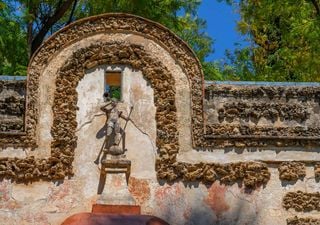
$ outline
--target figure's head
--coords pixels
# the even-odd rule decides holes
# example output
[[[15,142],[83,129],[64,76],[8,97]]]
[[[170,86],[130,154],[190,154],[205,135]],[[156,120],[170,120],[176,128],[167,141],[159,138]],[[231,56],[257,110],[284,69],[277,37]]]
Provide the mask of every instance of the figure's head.
[[[108,98],[110,95],[108,91],[107,91],[105,92],[104,92],[103,96],[104,98]]]
[[[103,97],[105,102],[110,101],[110,94],[107,90],[105,93],[104,91]]]

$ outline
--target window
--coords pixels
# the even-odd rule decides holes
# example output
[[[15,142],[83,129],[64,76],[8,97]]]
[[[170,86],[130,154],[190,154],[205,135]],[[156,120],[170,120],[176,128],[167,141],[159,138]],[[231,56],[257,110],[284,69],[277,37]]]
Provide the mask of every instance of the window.
[[[105,74],[105,95],[104,95],[105,97],[108,96],[115,99],[120,100],[121,100],[121,71],[107,71]]]

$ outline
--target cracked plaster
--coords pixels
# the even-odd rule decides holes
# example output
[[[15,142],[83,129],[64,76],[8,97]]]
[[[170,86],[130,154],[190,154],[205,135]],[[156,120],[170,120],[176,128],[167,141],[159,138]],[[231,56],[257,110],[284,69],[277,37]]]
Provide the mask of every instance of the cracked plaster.
[[[319,187],[314,178],[313,168],[307,167],[306,182],[299,180],[294,184],[281,182],[278,178],[280,173],[274,168],[269,168],[270,175],[266,166],[261,166],[258,174],[264,174],[260,179],[260,184],[265,184],[269,180],[268,185],[259,187],[255,191],[249,190],[240,183],[236,183],[225,186],[217,181],[213,184],[225,190],[225,197],[226,203],[230,208],[224,206],[222,211],[217,212],[217,205],[207,204],[206,198],[210,196],[209,192],[217,192],[216,188],[211,191],[210,186],[199,183],[197,179],[193,182],[177,182],[173,184],[160,184],[156,178],[154,163],[156,155],[155,145],[156,141],[155,120],[143,117],[153,115],[155,109],[152,90],[144,79],[140,71],[133,71],[128,67],[120,67],[124,72],[137,77],[136,83],[147,93],[143,102],[137,103],[138,112],[133,112],[134,122],[128,124],[129,138],[131,145],[127,155],[134,162],[132,170],[132,178],[139,179],[146,181],[150,190],[150,196],[144,200],[142,212],[159,216],[174,224],[208,224],[214,222],[221,224],[249,224],[268,225],[270,221],[276,224],[282,225],[286,223],[285,219],[294,216],[292,212],[283,210],[281,203],[282,198],[287,192],[302,189],[309,192],[317,191]],[[96,193],[99,180],[99,168],[93,162],[102,143],[103,138],[97,139],[97,133],[106,120],[95,105],[103,103],[100,91],[104,92],[100,82],[93,84],[95,80],[101,81],[103,72],[109,67],[105,65],[92,68],[86,71],[84,77],[77,86],[78,99],[77,124],[75,131],[78,138],[74,161],[68,162],[74,166],[74,176],[69,180],[64,180],[61,184],[55,183],[48,183],[49,195],[46,204],[39,202],[35,203],[29,202],[28,197],[19,199],[26,203],[29,207],[24,206],[15,212],[15,219],[10,219],[14,205],[11,196],[0,211],[0,218],[10,224],[16,224],[17,220],[24,220],[31,224],[60,224],[64,218],[77,212],[84,211],[90,211],[92,203],[96,202]],[[317,150],[311,150],[302,154],[298,154],[293,150],[277,153],[272,148],[262,152],[258,149],[254,154],[247,148],[243,155],[233,149],[230,154],[226,154],[225,150],[221,149],[214,153],[193,150],[191,140],[191,121],[200,117],[191,117],[192,112],[189,106],[197,97],[190,94],[189,85],[199,91],[199,87],[195,83],[199,77],[187,79],[182,73],[186,72],[178,66],[180,62],[176,61],[158,45],[137,35],[119,33],[105,36],[101,33],[91,36],[72,44],[57,55],[51,54],[54,60],[50,60],[44,69],[39,81],[42,85],[39,91],[39,124],[36,137],[39,141],[38,146],[31,154],[39,158],[50,156],[50,147],[52,139],[50,130],[54,120],[52,110],[55,82],[58,71],[68,60],[75,50],[87,47],[94,42],[105,41],[109,38],[113,39],[145,43],[144,48],[161,59],[173,74],[180,74],[181,76],[174,76],[175,87],[178,87],[175,94],[177,109],[180,152],[177,159],[186,162],[235,162],[262,159],[275,159],[316,158],[318,154]],[[192,165],[184,164],[186,170],[191,172],[182,176],[190,176],[190,180],[202,175],[202,170]],[[13,193],[13,197],[19,193],[19,187],[8,181],[3,187],[3,193]],[[139,99],[133,97],[125,99],[124,108],[128,110],[128,106]],[[249,183],[255,187],[257,177],[253,176]],[[46,188],[41,188],[39,195],[46,196]],[[255,170],[244,170],[244,178]],[[195,126],[200,129],[201,119],[195,122]],[[239,167],[258,166],[238,163]],[[126,93],[130,96],[134,94],[130,88]],[[198,132],[195,136],[196,142],[200,140]],[[230,176],[236,171],[226,170]],[[141,118],[148,120],[148,127]],[[219,193],[211,193],[211,196],[219,196]],[[37,216],[31,214],[35,211],[38,212]],[[130,76],[127,81],[133,83]],[[313,216],[313,214],[307,212],[307,216]],[[197,76],[199,71],[193,71]],[[89,88],[91,83],[95,88]],[[184,154],[191,153],[188,157]],[[192,178],[191,174],[197,175]]]

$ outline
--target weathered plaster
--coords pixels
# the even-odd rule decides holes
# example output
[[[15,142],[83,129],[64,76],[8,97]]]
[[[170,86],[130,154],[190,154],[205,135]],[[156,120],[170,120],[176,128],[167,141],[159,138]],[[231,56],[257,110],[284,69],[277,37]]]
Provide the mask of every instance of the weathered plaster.
[[[286,225],[286,219],[294,216],[319,218],[318,211],[297,212],[290,207],[286,210],[283,206],[283,200],[287,194],[302,191],[307,194],[319,192],[319,185],[315,178],[318,168],[316,164],[319,159],[319,147],[299,144],[294,147],[266,146],[264,141],[253,147],[244,148],[248,142],[244,139],[231,146],[208,141],[204,135],[202,73],[198,61],[188,47],[168,30],[154,23],[141,18],[122,14],[112,14],[87,19],[77,22],[55,35],[45,43],[33,59],[29,69],[26,134],[19,136],[0,135],[0,143],[4,146],[10,144],[25,147],[0,151],[0,174],[4,180],[0,182],[0,219],[7,224],[52,224],[60,224],[67,217],[75,213],[91,211],[92,204],[98,201],[98,186],[100,182],[100,168],[94,162],[103,143],[103,127],[106,119],[100,110],[103,91],[103,73],[108,70],[121,70],[123,74],[123,103],[119,103],[125,115],[129,114],[130,106],[134,106],[132,120],[127,126],[127,157],[132,163],[132,171],[128,188],[136,203],[141,205],[142,213],[158,216],[173,224],[244,224],[269,225],[271,220],[272,224]],[[126,190],[124,176],[107,176],[105,187],[113,203],[126,202],[132,204],[131,200],[117,197]],[[308,200],[300,202],[304,211],[308,206]],[[263,117],[259,123],[272,124]],[[15,181],[29,181],[26,185]],[[27,146],[35,147],[32,152]]]

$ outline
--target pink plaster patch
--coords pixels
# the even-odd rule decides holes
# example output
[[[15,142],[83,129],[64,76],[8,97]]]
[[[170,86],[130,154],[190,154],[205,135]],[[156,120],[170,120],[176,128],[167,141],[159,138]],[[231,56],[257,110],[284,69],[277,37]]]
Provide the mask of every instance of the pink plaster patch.
[[[204,202],[210,206],[210,207],[214,212],[217,216],[220,216],[223,212],[228,211],[230,207],[229,206],[226,201],[225,198],[226,187],[215,182],[208,190],[208,195],[206,199],[204,199]]]
[[[78,200],[77,196],[76,198],[75,190],[73,188],[77,185],[74,183],[69,182],[71,181],[65,181],[64,183],[56,187],[52,188],[51,189],[48,199],[48,204],[50,205],[51,204],[58,208],[58,212],[65,212],[69,211]]]
[[[164,199],[170,196],[170,197],[174,197],[179,198],[179,197],[182,193],[181,187],[177,184],[173,184],[175,185],[165,185],[161,187],[157,188],[155,195],[157,199]]]
[[[11,183],[9,181],[5,180],[1,182],[0,183],[0,209],[7,209],[11,210],[16,209],[21,207],[17,202],[16,200],[11,199],[10,194],[10,187]]]
[[[150,188],[147,180],[143,179],[137,179],[133,177],[131,177],[129,181],[129,190],[132,195],[136,201],[138,205],[143,205],[146,201],[150,199],[151,194],[150,192]]]
[[[186,221],[189,220],[190,217],[192,212],[191,207],[188,207],[184,210],[183,215],[183,216]]]
[[[5,203],[3,208],[9,209],[12,210],[16,209],[21,208],[21,206],[17,201],[10,199],[6,204]]]
[[[35,213],[27,212],[21,216],[21,220],[30,224],[39,225],[48,225],[50,224],[46,215],[42,213]]]
[[[51,192],[48,199],[50,201],[54,201],[63,199],[71,194],[70,186],[69,184],[65,182],[66,183],[62,184],[61,185],[51,189]]]
[[[122,184],[122,178],[121,178],[118,176],[112,176],[112,185],[113,183],[114,187],[119,188]]]
[[[153,214],[164,218],[165,219],[170,219],[172,224],[181,224],[185,222],[190,217],[192,210],[190,206],[188,201],[188,197],[185,191],[182,187],[182,183],[176,183],[172,185],[166,184],[155,189],[155,199],[157,204],[153,213]]]
[[[9,186],[9,181],[5,180],[1,182],[0,183],[0,202],[8,201],[10,199]]]

